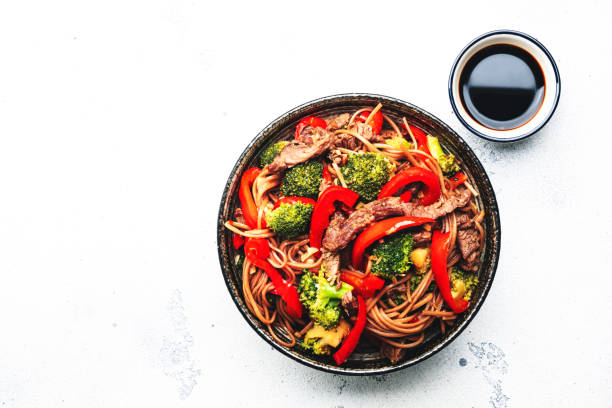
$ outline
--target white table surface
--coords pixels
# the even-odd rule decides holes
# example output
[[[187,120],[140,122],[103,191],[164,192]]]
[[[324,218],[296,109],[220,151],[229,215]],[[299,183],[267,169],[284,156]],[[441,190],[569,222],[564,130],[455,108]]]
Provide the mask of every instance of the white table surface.
[[[612,135],[607,124],[612,114],[610,78],[610,9],[604,1],[542,4],[530,1],[435,4],[431,2],[308,2],[275,4],[166,0],[112,1],[1,2],[0,10],[0,407],[158,407],[249,406],[285,407],[438,406],[610,406],[612,363],[610,342],[612,297],[610,192]],[[375,92],[405,99],[437,115],[461,134],[479,156],[493,183],[500,206],[502,231],[501,259],[493,287],[478,316],[455,342],[427,362],[395,374],[368,378],[334,376],[302,366],[275,351],[250,329],[231,301],[222,279],[216,253],[215,224],[222,188],[237,156],[258,131],[283,112],[317,97],[344,92]],[[470,134],[453,115],[447,96],[447,76],[456,54],[473,37],[496,28],[520,29],[542,40],[557,60],[562,78],[562,98],[552,122],[528,141],[507,145],[488,143]]]

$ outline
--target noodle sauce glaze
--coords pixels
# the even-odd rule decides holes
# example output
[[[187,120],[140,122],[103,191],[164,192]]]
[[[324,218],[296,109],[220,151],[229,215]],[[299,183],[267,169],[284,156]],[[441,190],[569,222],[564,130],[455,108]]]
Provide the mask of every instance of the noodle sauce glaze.
[[[517,46],[506,44],[495,44],[480,50],[469,59],[461,73],[459,84],[460,99],[464,107],[473,119],[487,128],[498,130],[509,130],[522,126],[528,122],[535,116],[542,105],[545,94],[545,78],[541,67],[534,57],[527,51]]]

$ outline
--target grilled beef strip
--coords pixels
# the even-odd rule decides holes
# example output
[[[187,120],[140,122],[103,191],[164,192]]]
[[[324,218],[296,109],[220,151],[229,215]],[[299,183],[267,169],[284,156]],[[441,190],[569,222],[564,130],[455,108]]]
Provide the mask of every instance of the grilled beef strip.
[[[455,216],[458,230],[459,229],[465,229],[470,228],[473,224],[472,220],[469,214],[469,213],[461,211],[455,211]]]
[[[333,253],[322,249],[322,267],[324,264],[324,273],[325,277],[331,284],[335,284],[339,282],[340,270],[340,255],[337,253]]]
[[[358,302],[357,297],[353,296],[352,291],[351,291],[342,296],[342,305],[347,315],[353,317],[351,316],[356,316],[358,311]]]
[[[481,250],[480,245],[480,235],[477,229],[473,225],[472,227],[457,230],[457,241],[459,249],[460,250],[462,259],[459,264],[461,268],[467,271],[477,271],[479,262]]]
[[[384,140],[382,134],[374,134],[370,125],[367,125],[362,122],[356,122],[348,128],[367,140],[373,143],[383,142]]]
[[[339,282],[340,268],[340,264],[341,262],[339,253],[328,252],[325,248],[322,248],[322,265],[324,265],[324,273],[329,282],[333,284]],[[344,223],[347,217],[341,211],[337,211],[332,214],[330,218],[329,227],[336,228]]]
[[[469,201],[471,194],[469,190],[461,188],[447,199],[442,197],[435,203],[428,206],[423,206],[416,203],[403,203],[399,197],[388,197],[370,202],[360,209],[352,213],[344,223],[332,226],[331,223],[326,232],[323,241],[323,247],[330,252],[337,252],[343,248],[356,238],[357,235],[368,227],[375,221],[395,216],[405,215],[407,216],[426,217],[436,219],[453,211],[457,208],[465,206]]]
[[[332,146],[333,136],[331,133],[324,129],[307,126],[302,132],[300,141],[292,141],[288,143],[268,166],[269,171],[273,173],[279,173],[284,170],[297,164],[305,162],[314,157],[319,156],[327,151]]]
[[[348,123],[350,119],[351,115],[348,113],[344,113],[337,115],[326,119],[327,125],[327,130],[331,132],[340,129],[344,128]]]
[[[349,134],[343,133],[339,133],[334,136],[333,148],[343,148],[351,150],[355,150],[357,147],[357,142],[354,136]]]
[[[402,215],[401,199],[397,197],[390,197],[370,202],[360,209],[352,213],[345,222],[332,225],[331,221],[325,233],[322,244],[325,249],[331,252],[337,252],[347,245],[362,231],[375,221],[392,216]]]
[[[468,204],[472,193],[466,188],[459,187],[448,199],[441,197],[437,202],[427,206],[423,206],[412,202],[404,204],[404,215],[420,217],[426,217],[436,219],[452,212],[456,209],[463,207]]]
[[[460,211],[455,211],[455,217],[457,225],[457,243],[461,258],[459,262],[459,266],[468,271],[477,271],[480,258],[481,249],[480,246],[480,233],[476,228],[472,219],[468,212]]]

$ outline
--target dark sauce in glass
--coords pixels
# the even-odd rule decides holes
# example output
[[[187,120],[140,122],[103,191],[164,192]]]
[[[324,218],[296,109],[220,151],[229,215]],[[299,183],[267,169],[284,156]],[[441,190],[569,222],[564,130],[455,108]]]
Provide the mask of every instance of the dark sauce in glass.
[[[467,111],[473,119],[486,127],[497,130],[509,130],[520,126],[528,122],[538,111],[544,98],[545,90],[544,76],[541,67],[532,55],[523,49],[509,44],[496,44],[480,50],[466,63],[459,80],[459,88],[461,101]]]

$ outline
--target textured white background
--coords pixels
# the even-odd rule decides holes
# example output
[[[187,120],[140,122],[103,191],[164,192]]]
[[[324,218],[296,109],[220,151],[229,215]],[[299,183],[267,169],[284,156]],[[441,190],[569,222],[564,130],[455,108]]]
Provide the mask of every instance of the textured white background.
[[[610,406],[612,363],[610,344],[612,299],[610,188],[610,10],[604,2],[487,2],[406,2],[402,5],[383,1],[247,3],[176,0],[75,2],[2,1],[0,10],[0,407],[61,407],[344,406]],[[301,103],[324,95],[358,91],[392,95],[419,105],[453,126],[475,150],[490,176],[499,200],[503,234],[500,266],[489,297],[473,323],[452,345],[426,362],[396,374],[371,378],[347,378],[314,371],[283,357],[252,332],[232,303],[222,280],[215,245],[215,220],[222,188],[236,158],[255,134],[278,115]],[[453,115],[447,96],[447,76],[456,54],[471,38],[497,27],[523,30],[541,40],[557,59],[563,82],[561,101],[553,119],[544,130],[526,142],[509,145],[489,144],[468,133]]]

